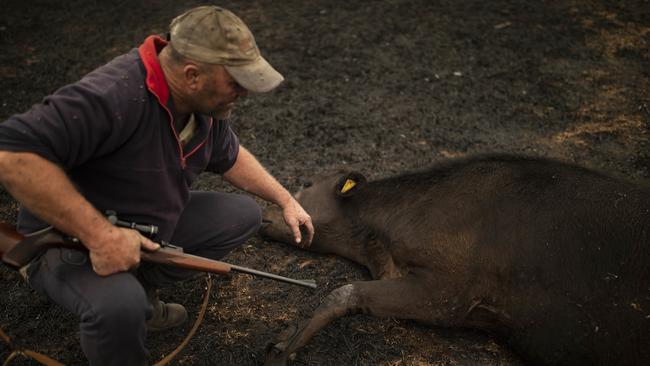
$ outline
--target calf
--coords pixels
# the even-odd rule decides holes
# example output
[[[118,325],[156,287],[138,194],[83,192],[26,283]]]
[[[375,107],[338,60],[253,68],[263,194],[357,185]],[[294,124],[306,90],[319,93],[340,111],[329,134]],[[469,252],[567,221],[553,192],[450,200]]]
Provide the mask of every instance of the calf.
[[[427,171],[370,182],[357,172],[339,172],[318,177],[295,196],[312,217],[317,231],[311,249],[342,256],[364,265],[370,270],[373,280],[349,283],[332,291],[309,319],[286,331],[267,354],[267,365],[281,365],[320,329],[339,317],[354,313],[416,320],[437,326],[481,329],[495,335],[531,364],[568,365],[650,365],[650,188],[579,167],[551,160],[512,156],[481,156],[473,158],[444,162]],[[292,240],[278,210],[272,209],[265,214],[268,223],[262,233],[272,239],[288,242]]]

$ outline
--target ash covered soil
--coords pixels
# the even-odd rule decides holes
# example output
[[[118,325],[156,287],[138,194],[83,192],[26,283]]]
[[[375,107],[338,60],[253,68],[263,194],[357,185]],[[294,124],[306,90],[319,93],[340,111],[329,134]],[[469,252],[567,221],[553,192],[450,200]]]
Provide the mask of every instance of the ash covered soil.
[[[371,180],[423,168],[445,159],[482,152],[506,152],[558,158],[647,183],[650,172],[650,5],[649,1],[454,1],[396,0],[374,1],[268,1],[219,2],[240,16],[250,26],[266,58],[286,76],[286,82],[274,93],[250,97],[239,104],[232,123],[242,141],[289,190],[296,190],[305,176],[342,166],[363,171]],[[190,1],[4,1],[0,24],[0,121],[25,110],[48,94],[137,45],[149,34],[165,32],[174,15],[201,3]],[[352,280],[369,279],[368,271],[355,264],[333,256],[316,255],[255,237],[226,258],[228,262],[293,277],[316,279],[320,288],[311,290],[243,275],[215,278],[206,316],[198,332],[174,363],[185,365],[257,365],[263,362],[265,344],[292,322],[309,315],[329,291]],[[293,362],[298,365],[523,365],[516,355],[487,335],[471,331],[436,329],[405,320],[373,318],[361,315],[338,320],[318,334]],[[53,357],[66,364],[85,364],[78,340],[78,321],[61,308],[37,297],[15,272],[1,268],[0,327],[21,345]],[[200,278],[163,291],[164,298],[186,304],[192,320],[197,315],[206,280]],[[148,336],[152,363],[172,351],[190,329],[191,322],[180,329]],[[18,205],[2,190],[0,218],[13,223]],[[195,188],[233,190],[217,176],[205,174],[199,180]],[[0,361],[9,356],[10,347],[0,344]],[[21,358],[14,364],[33,364]]]

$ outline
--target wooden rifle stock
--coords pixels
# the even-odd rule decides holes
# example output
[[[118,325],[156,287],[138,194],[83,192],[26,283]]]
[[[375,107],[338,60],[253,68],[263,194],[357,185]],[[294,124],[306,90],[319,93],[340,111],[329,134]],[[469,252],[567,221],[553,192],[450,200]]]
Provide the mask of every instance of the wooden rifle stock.
[[[45,250],[54,247],[63,247],[81,250],[88,250],[79,240],[65,235],[50,227],[25,236],[17,232],[13,226],[0,222],[0,254],[4,263],[15,269],[19,269],[27,264]],[[184,253],[181,248],[163,242],[157,251],[141,251],[141,259],[145,261],[197,271],[219,274],[225,274],[231,271],[236,271],[312,288],[317,288],[314,280],[298,280],[277,275],[206,258]]]

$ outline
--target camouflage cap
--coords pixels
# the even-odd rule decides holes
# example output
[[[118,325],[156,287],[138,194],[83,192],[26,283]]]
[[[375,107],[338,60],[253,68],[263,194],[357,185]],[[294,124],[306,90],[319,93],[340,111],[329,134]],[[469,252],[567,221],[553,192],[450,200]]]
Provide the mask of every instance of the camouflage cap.
[[[229,74],[243,87],[249,91],[261,93],[270,91],[279,85],[284,79],[261,55],[251,32],[241,19],[228,10],[215,6],[201,6],[192,9],[174,18],[170,25],[170,43],[175,50],[187,58],[204,63],[224,65]]]

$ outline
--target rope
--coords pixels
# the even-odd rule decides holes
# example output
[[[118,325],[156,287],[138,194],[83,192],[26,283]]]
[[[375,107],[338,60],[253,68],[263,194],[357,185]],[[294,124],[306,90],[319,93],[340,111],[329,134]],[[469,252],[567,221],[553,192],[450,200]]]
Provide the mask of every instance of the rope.
[[[181,352],[183,348],[187,345],[198,329],[205,315],[211,290],[212,284],[212,279],[209,273],[206,273],[207,286],[203,301],[198,315],[193,326],[186,337],[179,345],[176,349],[153,366],[163,366],[169,363],[177,354]]]
[[[204,318],[212,285],[212,279],[209,273],[207,274],[206,283],[207,281],[207,286],[201,308],[193,326],[186,337],[184,339],[172,352],[153,366],[162,366],[166,365],[173,360],[174,357],[178,355],[189,342],[196,332]],[[45,366],[65,366],[65,365],[43,354],[30,350],[20,348],[16,346],[8,335],[0,328],[0,338],[6,342],[13,351],[5,360],[2,366],[8,366],[17,356],[21,356],[32,359]]]
[[[2,366],[6,366],[10,364],[12,360],[19,356],[30,358],[35,360],[41,364],[47,366],[64,366],[63,364],[47,356],[34,351],[29,350],[16,347],[9,336],[0,328],[0,336],[9,346],[13,351],[6,359]]]

